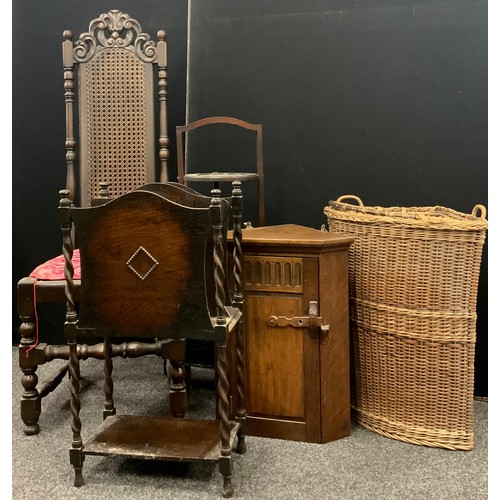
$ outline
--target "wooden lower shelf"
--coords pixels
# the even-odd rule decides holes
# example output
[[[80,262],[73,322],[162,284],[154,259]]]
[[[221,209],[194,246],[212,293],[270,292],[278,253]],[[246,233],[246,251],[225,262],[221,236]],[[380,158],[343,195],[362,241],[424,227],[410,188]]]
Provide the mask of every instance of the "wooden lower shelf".
[[[86,455],[115,455],[132,458],[179,461],[217,461],[220,457],[220,438],[219,421],[146,416],[114,415],[107,418],[96,431],[95,435],[84,444],[82,452]],[[239,424],[231,421],[231,437],[230,442],[232,447],[236,439],[236,435]]]

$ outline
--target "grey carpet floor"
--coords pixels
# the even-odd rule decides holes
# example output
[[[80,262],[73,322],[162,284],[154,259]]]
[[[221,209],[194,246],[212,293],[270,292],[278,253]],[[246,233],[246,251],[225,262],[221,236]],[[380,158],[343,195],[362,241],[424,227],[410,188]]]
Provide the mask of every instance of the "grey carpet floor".
[[[248,436],[246,455],[235,455],[233,476],[234,498],[249,499],[263,499],[422,500],[480,500],[488,498],[487,402],[475,402],[475,446],[472,451],[464,452],[417,446],[386,438],[353,423],[351,436],[328,444],[310,444]],[[156,462],[93,456],[86,457],[83,469],[85,485],[79,489],[72,486],[73,474],[69,461],[68,451],[71,441],[68,379],[42,401],[41,432],[35,436],[24,436],[19,414],[19,402],[21,391],[17,349],[12,350],[12,498],[33,500],[110,499],[152,500],[161,498],[202,500],[221,498],[221,481],[216,464]],[[115,402],[120,414],[164,414],[168,407],[168,393],[161,359],[149,356],[138,359],[114,359]],[[82,433],[84,440],[101,421],[103,403],[102,388],[102,361],[88,360],[82,363]],[[213,373],[210,369],[193,368],[193,408],[188,415],[209,418],[213,413]],[[61,364],[58,360],[39,367],[39,377],[42,381]]]

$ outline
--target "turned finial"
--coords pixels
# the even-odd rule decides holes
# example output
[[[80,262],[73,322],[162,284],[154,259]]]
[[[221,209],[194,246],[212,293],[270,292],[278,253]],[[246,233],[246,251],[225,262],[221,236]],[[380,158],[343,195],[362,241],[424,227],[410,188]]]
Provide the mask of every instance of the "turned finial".
[[[221,203],[221,199],[220,201],[221,195],[221,190],[216,188],[211,190],[212,200],[212,204],[216,205],[220,205]]]
[[[241,181],[236,180],[232,182],[233,194],[235,196],[240,196],[242,195],[241,186],[242,185]]]
[[[60,201],[60,206],[67,206],[71,205],[70,194],[70,190],[66,189],[63,189],[59,191]]]
[[[73,36],[73,34],[71,30],[66,30],[63,32],[63,36],[65,40],[71,40]]]
[[[164,30],[158,30],[157,35],[158,39],[161,41],[165,41],[166,39],[166,31]]]
[[[100,183],[99,181],[99,193],[98,197],[101,198],[110,198],[109,188],[109,184],[106,182],[101,181]]]

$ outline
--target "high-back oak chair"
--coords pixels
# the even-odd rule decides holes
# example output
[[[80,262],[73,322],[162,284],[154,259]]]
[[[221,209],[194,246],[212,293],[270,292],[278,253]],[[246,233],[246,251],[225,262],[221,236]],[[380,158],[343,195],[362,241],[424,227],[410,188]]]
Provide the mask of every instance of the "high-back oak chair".
[[[146,186],[118,197],[100,206],[88,208],[73,207],[67,190],[62,190],[59,208],[62,231],[67,306],[65,332],[69,347],[72,443],[70,450],[70,461],[75,473],[74,485],[79,487],[84,483],[82,471],[84,459],[87,455],[112,455],[157,460],[216,461],[223,479],[223,497],[232,497],[232,449],[235,444],[238,452],[245,453],[245,422],[243,372],[244,343],[242,337],[243,296],[241,286],[241,214],[242,193],[239,182],[233,184],[232,202],[235,246],[234,263],[234,292],[232,304],[228,305],[225,286],[226,238],[227,224],[223,223],[230,206],[220,195],[220,190],[214,188],[208,207],[201,197],[179,190],[171,197],[161,185]],[[140,339],[161,339],[165,343],[178,339],[212,339],[217,347],[216,369],[217,373],[218,420],[200,420],[142,415],[118,415],[113,396],[111,340],[124,337],[136,337]],[[104,338],[104,422],[88,440],[82,441],[80,412],[78,339],[80,335]],[[236,336],[236,370],[239,374],[236,419],[230,419],[228,362],[225,348],[230,336]],[[72,260],[76,240],[79,246],[82,272],[78,308],[76,302]]]
[[[176,127],[177,159],[178,183],[185,184],[192,182],[207,182],[212,183],[213,187],[218,188],[221,182],[230,182],[234,180],[245,181],[256,181],[258,185],[258,225],[265,226],[265,202],[263,156],[262,124],[253,124],[237,118],[225,116],[213,116],[194,121],[185,125]],[[217,171],[210,171],[218,165],[210,165],[208,160],[202,165],[195,165],[187,161],[186,150],[188,134],[198,128],[213,126],[229,126],[247,130],[255,133],[255,170],[251,172],[232,171],[228,172],[222,171],[219,167]],[[219,146],[224,149],[224,144]]]
[[[66,112],[66,138],[67,188],[73,203],[78,206],[87,206],[127,192],[149,182],[159,180],[166,183],[168,150],[166,93],[167,79],[167,51],[164,30],[158,31],[158,40],[154,41],[147,33],[143,33],[140,24],[127,14],[116,10],[112,10],[91,21],[88,32],[82,33],[74,43],[71,31],[64,31],[62,47]],[[64,302],[63,258],[59,256],[40,265],[28,276],[19,281],[17,291],[18,313],[21,321],[20,330],[19,360],[22,373],[21,381],[24,389],[21,401],[21,416],[26,434],[36,434],[39,430],[41,400],[57,386],[67,372],[67,363],[62,367],[54,378],[38,385],[37,367],[56,358],[68,359],[68,348],[40,343],[44,333],[38,331],[37,305],[44,302]],[[159,345],[140,346],[126,344],[122,349],[114,348],[113,355],[136,356],[147,354],[165,355]],[[102,345],[81,347],[79,354],[82,358],[103,356]],[[77,251],[74,255],[76,294],[78,300],[79,256]],[[99,184],[105,182],[109,187],[109,191],[100,192]],[[182,359],[183,352],[175,352],[170,359]]]

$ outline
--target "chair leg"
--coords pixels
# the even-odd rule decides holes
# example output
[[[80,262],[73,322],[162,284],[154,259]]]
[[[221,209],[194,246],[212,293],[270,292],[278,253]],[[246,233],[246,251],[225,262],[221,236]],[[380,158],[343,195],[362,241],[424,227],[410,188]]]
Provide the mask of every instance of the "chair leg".
[[[230,438],[230,423],[229,418],[230,408],[228,394],[229,396],[229,384],[227,375],[228,371],[228,364],[226,352],[226,342],[222,344],[217,342],[217,361],[216,366],[218,378],[217,386],[220,423],[221,449],[221,454],[219,460],[219,470],[223,478],[223,498],[231,498],[234,492],[232,484],[232,462]]]
[[[225,476],[223,471],[227,468],[226,467],[225,462],[220,461],[219,463],[219,467],[220,471],[223,476],[223,497],[226,498],[230,498],[233,496],[234,490],[232,483],[231,475],[227,476]]]
[[[20,315],[21,324],[19,329],[21,337],[19,348],[19,364],[22,372],[21,383],[24,389],[20,403],[21,418],[24,424],[24,433],[27,435],[33,435],[39,433],[40,428],[38,422],[41,411],[41,398],[37,389],[38,377],[36,373],[38,366],[37,361],[36,348],[28,352],[29,348],[34,345],[36,341],[35,328],[35,318],[34,311],[30,314]]]
[[[189,401],[190,396],[192,393],[192,366],[189,364],[185,364],[184,367],[185,380],[186,386],[186,390],[188,401]]]
[[[169,375],[170,403],[170,408],[172,416],[178,418],[183,418],[187,411],[187,398],[184,366],[185,358],[185,340],[174,340],[169,343],[169,356],[171,367]]]
[[[84,458],[83,449],[83,442],[81,437],[80,400],[80,371],[79,360],[77,354],[77,346],[76,341],[68,342],[70,347],[69,360],[70,386],[70,391],[71,395],[70,404],[72,419],[71,425],[73,436],[72,445],[70,451],[70,462],[74,469],[74,486],[79,487],[83,486],[84,482],[82,471]]]
[[[105,379],[104,384],[105,400],[105,404],[103,414],[103,419],[105,419],[109,416],[116,414],[116,409],[114,404],[113,395],[113,387],[112,373],[113,369],[112,356],[112,348],[111,343],[109,337],[105,337],[103,346],[104,356],[104,375]]]
[[[236,375],[237,399],[236,420],[239,424],[237,434],[238,440],[236,449],[237,453],[242,454],[246,453],[246,444],[245,440],[246,434],[245,384],[244,365],[244,340],[243,321],[240,321],[236,328]]]

